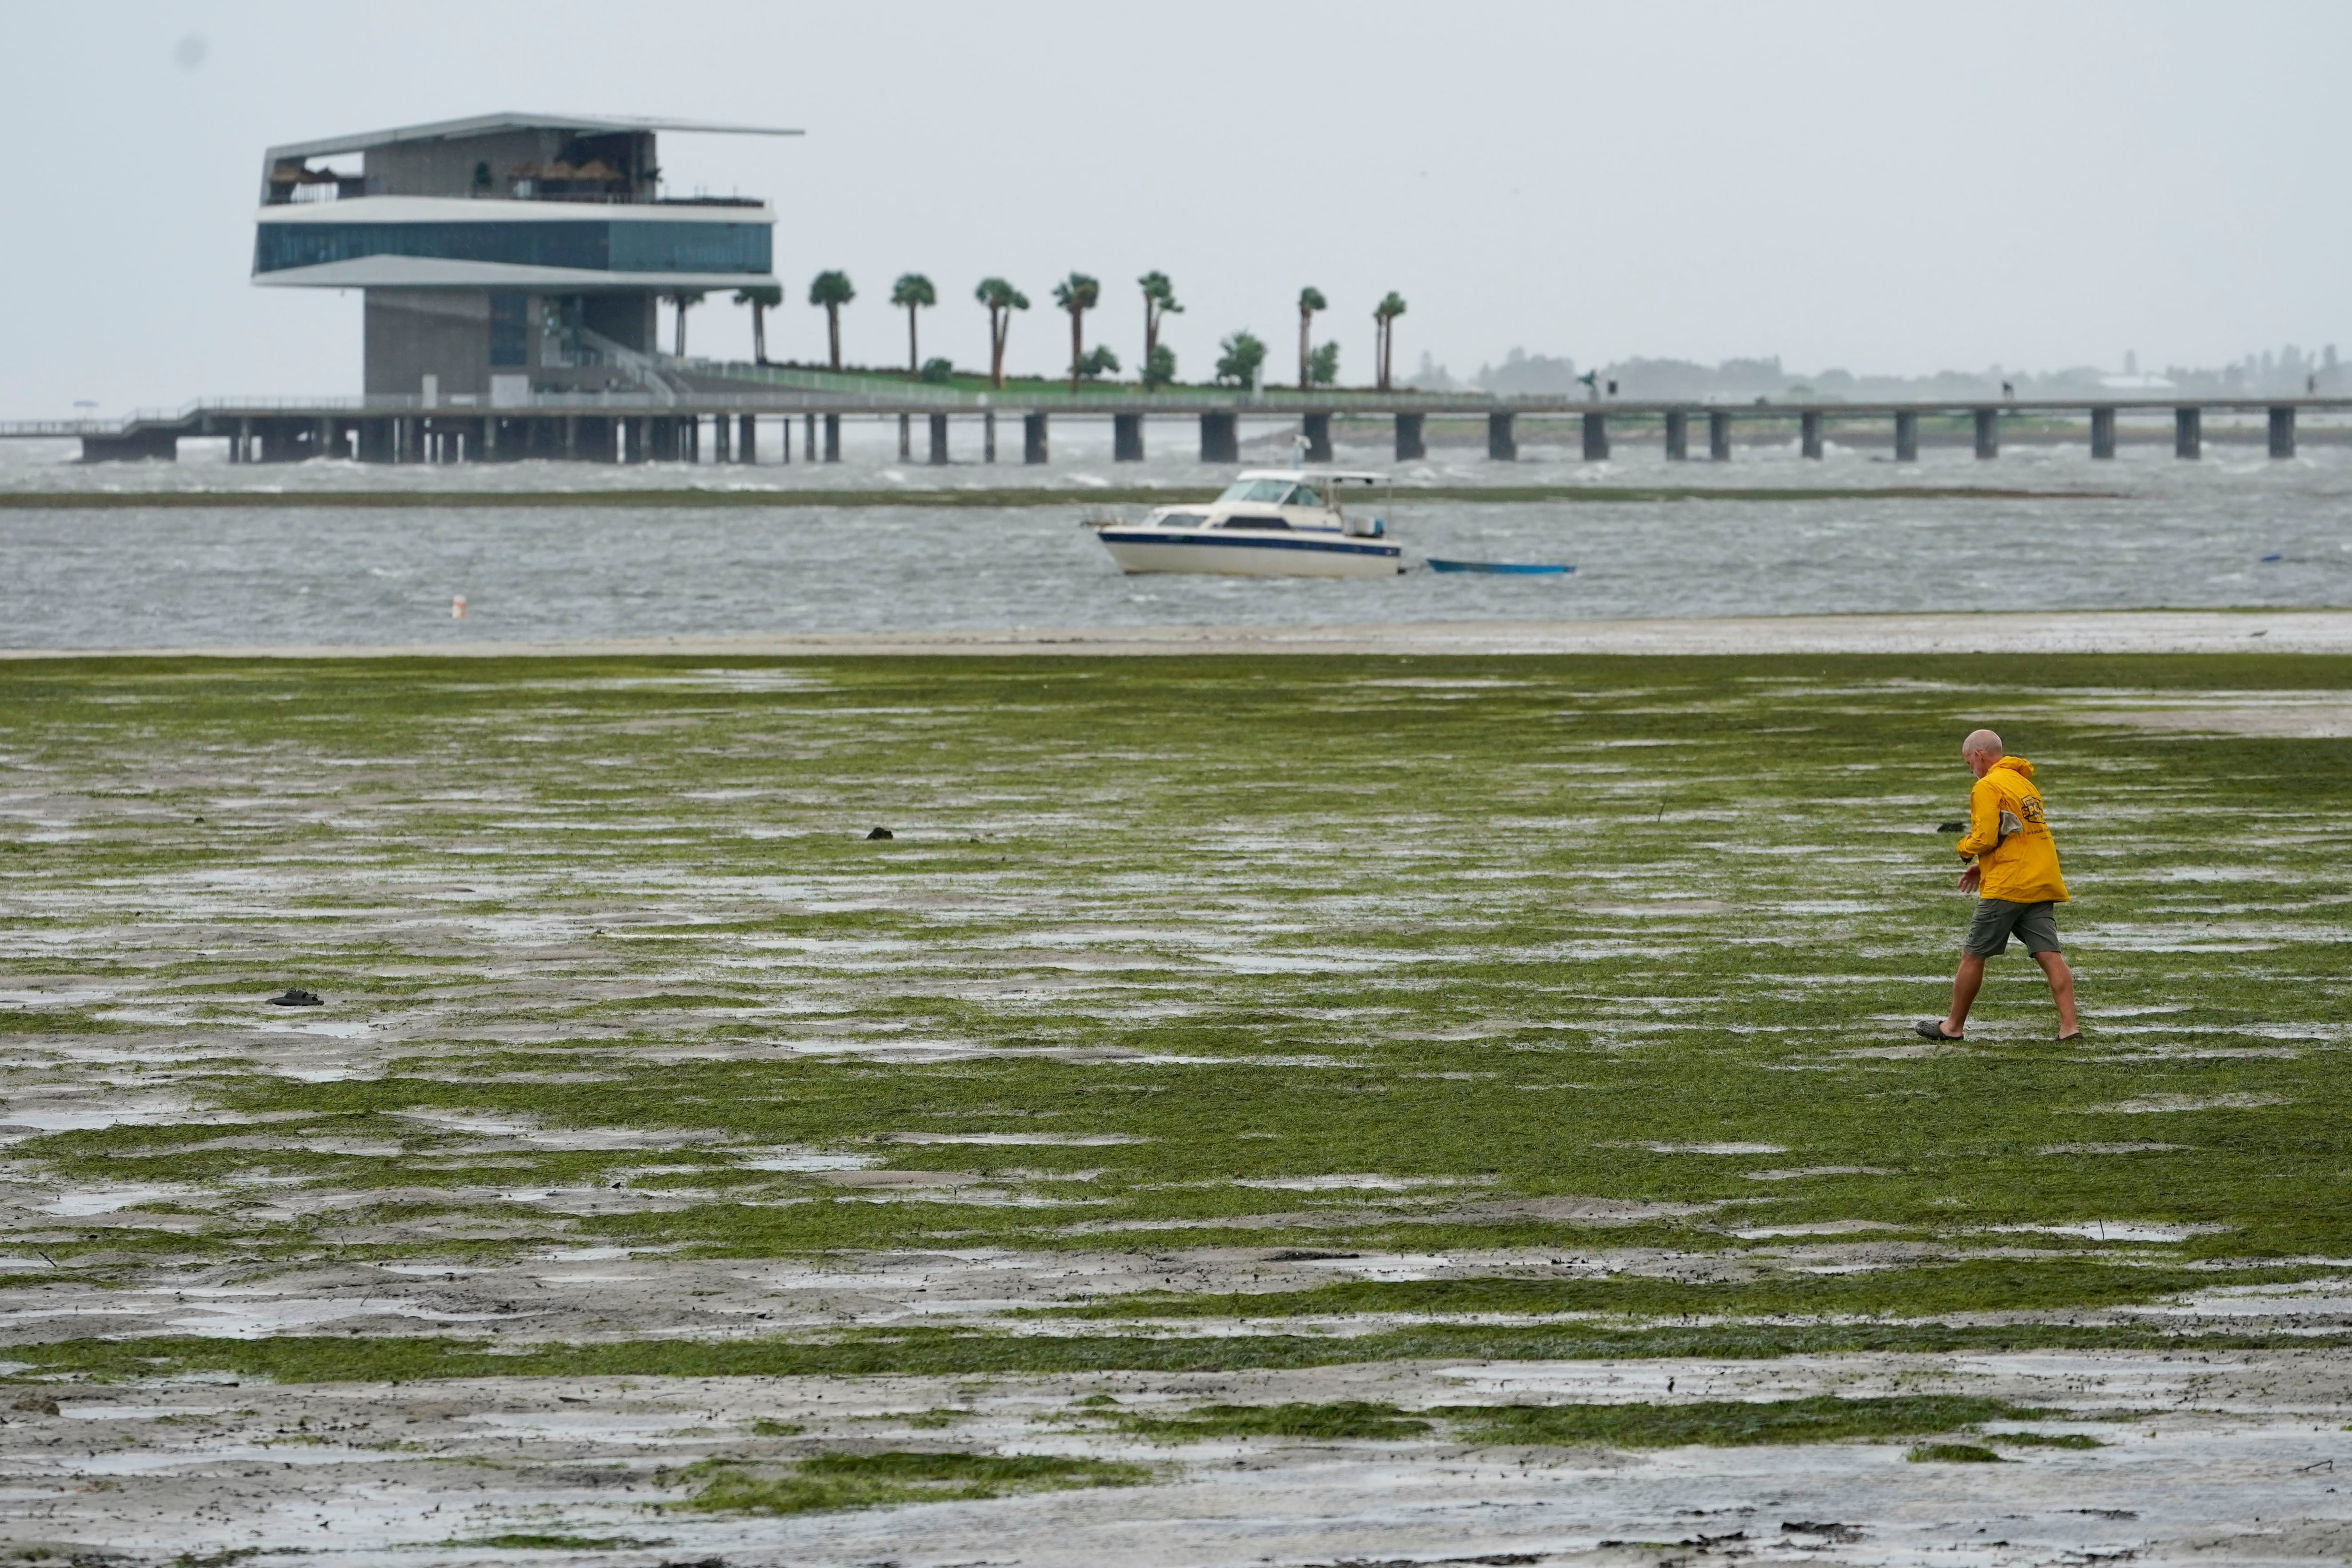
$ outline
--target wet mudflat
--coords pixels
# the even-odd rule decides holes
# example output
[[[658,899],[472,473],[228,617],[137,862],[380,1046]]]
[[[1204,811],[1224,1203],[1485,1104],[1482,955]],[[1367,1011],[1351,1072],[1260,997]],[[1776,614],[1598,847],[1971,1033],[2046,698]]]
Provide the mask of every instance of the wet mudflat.
[[[0,1509],[10,1538],[152,1560],[253,1549],[387,1561],[1232,1562],[1527,1554],[1628,1563],[1752,1553],[1866,1562],[2343,1557],[2352,1214],[2341,1107],[2351,1017],[2343,711],[2352,660],[2238,658],[513,660],[24,665],[0,683]],[[2076,903],[2061,917],[2082,978],[2085,1039],[2062,1046],[2022,956],[1998,963],[1967,1043],[1936,1047],[1906,1029],[1938,1008],[1966,903],[1949,889],[1958,734],[1988,721],[2039,763]]]

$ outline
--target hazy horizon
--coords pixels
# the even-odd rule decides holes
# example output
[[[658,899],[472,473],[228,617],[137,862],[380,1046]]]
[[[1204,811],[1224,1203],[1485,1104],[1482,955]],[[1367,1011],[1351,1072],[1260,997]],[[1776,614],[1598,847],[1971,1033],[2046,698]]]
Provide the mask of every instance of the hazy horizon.
[[[1167,270],[1187,311],[1167,323],[1184,378],[1206,378],[1220,336],[1247,327],[1272,344],[1271,375],[1291,376],[1298,288],[1315,284],[1333,301],[1315,337],[1340,342],[1343,382],[1369,380],[1372,302],[1393,289],[1411,303],[1396,332],[1401,374],[1428,354],[1463,378],[1514,350],[1576,361],[1778,359],[1796,370],[1916,377],[1950,369],[2204,366],[2352,339],[2337,271],[2350,219],[2330,200],[2336,68],[2352,39],[2352,12],[2313,5],[1986,5],[1966,16],[1822,3],[1780,12],[1703,3],[1666,11],[1497,4],[1429,13],[1395,5],[1197,5],[1181,17],[1058,5],[838,10],[717,0],[652,25],[608,0],[490,8],[435,1],[356,16],[264,1],[227,8],[126,3],[15,18],[5,107],[26,221],[0,269],[19,309],[0,382],[0,416],[60,416],[86,398],[105,414],[200,395],[341,394],[359,388],[360,297],[250,286],[256,178],[268,144],[499,110],[661,115],[804,127],[803,139],[666,136],[662,157],[677,187],[764,195],[777,206],[776,266],[790,298],[769,329],[776,358],[819,357],[823,315],[801,302],[817,269],[845,268],[860,291],[844,321],[850,359],[902,364],[906,318],[886,302],[898,272],[931,276],[942,303],[923,314],[924,353],[984,361],[979,277],[1008,276],[1035,302],[1012,334],[1013,368],[1050,374],[1066,363],[1067,328],[1046,295],[1073,268],[1104,280],[1087,337],[1137,359],[1137,274]],[[716,296],[691,321],[696,353],[748,355],[749,314]]]

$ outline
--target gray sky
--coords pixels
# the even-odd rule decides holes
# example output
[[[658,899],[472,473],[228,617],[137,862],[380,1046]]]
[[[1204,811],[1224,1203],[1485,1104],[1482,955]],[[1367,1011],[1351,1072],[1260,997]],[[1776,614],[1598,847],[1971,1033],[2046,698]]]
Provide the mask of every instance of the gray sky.
[[[95,3],[13,8],[0,60],[0,121],[13,154],[0,415],[50,416],[88,397],[110,412],[205,395],[355,392],[361,343],[358,296],[249,286],[253,202],[266,144],[498,110],[669,115],[804,126],[804,140],[666,137],[662,163],[679,184],[771,196],[790,306],[771,330],[778,357],[822,354],[822,314],[800,302],[814,271],[845,268],[861,290],[844,324],[852,359],[902,362],[905,321],[884,302],[896,274],[928,272],[943,302],[925,316],[925,353],[985,359],[976,279],[1002,272],[1038,304],[1013,331],[1016,368],[1066,363],[1066,327],[1045,296],[1073,268],[1102,277],[1108,303],[1089,327],[1132,363],[1141,331],[1132,279],[1164,268],[1187,308],[1169,333],[1187,377],[1208,370],[1219,335],[1246,325],[1268,339],[1286,376],[1301,284],[1326,291],[1347,382],[1369,378],[1372,303],[1392,288],[1411,302],[1396,340],[1401,372],[1428,351],[1463,374],[1514,347],[1576,357],[1781,355],[1790,366],[1914,374],[1950,366],[2213,363],[2286,342],[2352,344],[2352,207],[2343,200],[2344,76],[2352,56],[2352,7],[2338,3],[1619,4],[1042,4],[635,3],[409,0],[383,5]],[[695,349],[742,352],[747,314],[718,300],[695,313]]]

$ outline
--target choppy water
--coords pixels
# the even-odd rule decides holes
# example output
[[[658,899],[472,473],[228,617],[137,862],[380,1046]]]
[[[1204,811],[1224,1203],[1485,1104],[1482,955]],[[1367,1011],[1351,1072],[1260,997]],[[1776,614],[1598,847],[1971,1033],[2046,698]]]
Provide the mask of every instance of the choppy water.
[[[1534,446],[1507,466],[1466,450],[1402,467],[1389,523],[1409,553],[1577,563],[1564,581],[1414,574],[1376,582],[1121,576],[1078,523],[1089,490],[1143,483],[1202,487],[1230,473],[1172,458],[1114,468],[1085,431],[1057,432],[1054,466],[899,466],[893,431],[855,426],[843,465],[737,469],[530,464],[439,469],[323,464],[233,469],[198,444],[179,465],[79,467],[63,443],[0,449],[0,490],[261,488],[278,491],[446,488],[447,508],[373,510],[349,507],[0,510],[0,646],[68,647],[1206,624],[1356,622],[2000,609],[2352,605],[2352,447],[2315,446],[2281,463],[2254,447],[2211,445],[2197,464],[2148,447],[2095,465],[2082,447],[2014,448],[1992,465],[1947,448],[1906,467],[1833,447],[1826,462],[1802,462],[1790,447],[1743,447],[1730,465],[1674,464],[1633,449],[1603,465]],[[1495,504],[1413,500],[1412,484],[1865,486],[1973,484],[2107,494],[2064,500],[1906,500],[1872,498],[1756,502]],[[908,504],[882,508],[505,510],[466,503],[483,491],[681,488],[906,488]],[[1069,508],[971,509],[923,505],[923,488],[1042,484],[1070,490]],[[1386,468],[1385,453],[1341,451],[1340,461]]]

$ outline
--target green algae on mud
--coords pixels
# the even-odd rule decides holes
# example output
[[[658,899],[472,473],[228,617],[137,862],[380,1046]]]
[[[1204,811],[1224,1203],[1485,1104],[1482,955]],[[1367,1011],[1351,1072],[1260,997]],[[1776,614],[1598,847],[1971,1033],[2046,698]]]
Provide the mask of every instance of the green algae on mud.
[[[1023,1492],[1140,1485],[1154,1479],[1149,1467],[1132,1463],[1034,1455],[979,1455],[950,1451],[891,1450],[875,1453],[820,1453],[777,1468],[729,1460],[703,1462],[686,1472],[700,1482],[691,1499],[673,1507],[698,1511],[772,1516],[929,1501],[986,1500]]]
[[[2324,1276],[2352,1251],[2352,1139],[2343,1123],[2347,742],[2138,729],[2134,712],[2276,707],[2352,689],[2352,660],[2323,658],[1083,658],[58,661],[0,672],[0,773],[19,806],[0,829],[8,1173],[26,1193],[154,1189],[97,1219],[14,1210],[6,1237],[94,1280],[185,1264],[520,1259],[562,1242],[735,1259],[960,1249],[1307,1248],[1581,1256],[1623,1247],[1671,1250],[1706,1279],[1367,1280],[1119,1300],[1108,1314],[1619,1311],[1641,1319],[2069,1310]],[[1964,906],[1937,825],[1965,795],[1955,738],[1990,721],[2038,763],[2076,900],[2061,921],[2082,978],[2086,1040],[2053,1042],[2038,973],[1998,960],[1966,1046],[1923,1046],[1906,1024],[1940,1007]],[[1018,1351],[957,1340],[923,1350],[958,1366],[1215,1357],[1200,1342],[1068,1337]],[[1483,1344],[1636,1344],[1639,1333],[1495,1334]],[[881,1365],[870,1346],[779,1347],[814,1365]],[[1914,1323],[1905,1342],[2058,1342],[2049,1324],[1966,1342]],[[1231,1351],[1248,1358],[1343,1354],[1304,1335]],[[1810,1344],[1801,1329],[1722,1329],[1727,1342]],[[330,1000],[298,1016],[261,1000],[298,983]]]
[[[1236,1292],[1219,1295],[1146,1293],[1034,1311],[1035,1315],[1089,1320],[1279,1319],[1374,1313],[1422,1315],[1583,1313],[1659,1319],[1843,1316],[1926,1318],[1953,1313],[2016,1312],[2145,1303],[2197,1291],[2322,1280],[2352,1280],[2352,1275],[2309,1264],[2268,1268],[2171,1267],[2142,1258],[2118,1264],[2057,1254],[2052,1257],[1935,1261],[1837,1275],[1771,1268],[1743,1279],[1706,1282],[1622,1273],[1601,1278],[1538,1279],[1509,1274],[1412,1280],[1354,1280],[1302,1290]]]
[[[858,1331],[824,1339],[623,1340],[586,1343],[538,1343],[437,1336],[283,1335],[239,1341],[180,1335],[10,1343],[0,1382],[42,1384],[63,1378],[109,1383],[234,1375],[291,1384],[510,1377],[1030,1376],[1105,1372],[1226,1373],[1345,1366],[1414,1360],[1563,1361],[1692,1358],[1750,1361],[1830,1354],[1935,1354],[2033,1351],[2123,1351],[2200,1354],[2223,1352],[2335,1350],[2352,1347],[2352,1332],[2178,1331],[2156,1327],[2028,1323],[1959,1327],[1931,1322],[1860,1324],[1732,1324],[1701,1327],[1548,1325],[1538,1328],[1434,1323],[1355,1335],[1278,1333],[1187,1337],[1129,1335],[1067,1337],[939,1330]]]
[[[1311,1441],[1402,1439],[1428,1435],[1443,1421],[1459,1440],[1481,1446],[1599,1446],[1622,1448],[1788,1445],[1923,1436],[1970,1429],[1986,1421],[2045,1419],[2056,1413],[1987,1398],[1948,1395],[1904,1395],[1854,1398],[1824,1395],[1784,1400],[1510,1404],[1481,1405],[1437,1405],[1413,1410],[1371,1402],[1198,1406],[1175,1415],[1119,1415],[1118,1429],[1167,1442],[1257,1436]],[[2095,1440],[2027,1434],[2017,1439],[2068,1447],[2096,1446]]]

